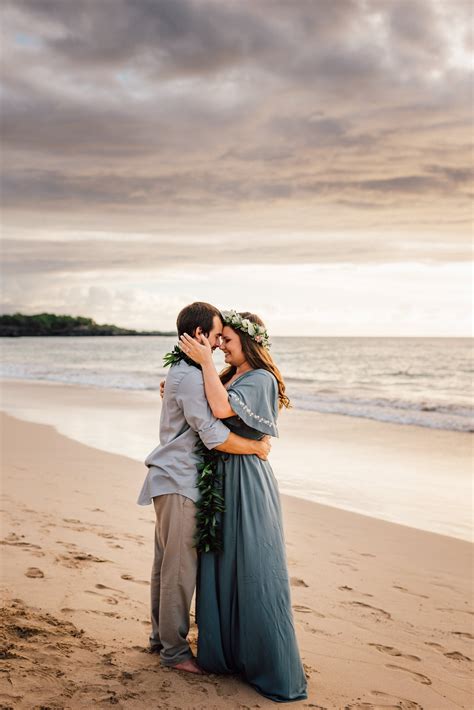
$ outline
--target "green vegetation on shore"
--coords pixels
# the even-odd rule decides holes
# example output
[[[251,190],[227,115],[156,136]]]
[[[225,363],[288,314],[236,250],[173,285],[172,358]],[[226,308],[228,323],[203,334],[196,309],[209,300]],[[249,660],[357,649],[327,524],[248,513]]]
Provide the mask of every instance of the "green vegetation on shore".
[[[119,335],[138,336],[176,335],[176,331],[138,331],[107,324],[98,325],[93,319],[84,317],[74,317],[66,315],[57,315],[49,313],[44,313],[33,315],[24,315],[19,312],[12,315],[0,315],[0,337],[39,336],[115,336]]]

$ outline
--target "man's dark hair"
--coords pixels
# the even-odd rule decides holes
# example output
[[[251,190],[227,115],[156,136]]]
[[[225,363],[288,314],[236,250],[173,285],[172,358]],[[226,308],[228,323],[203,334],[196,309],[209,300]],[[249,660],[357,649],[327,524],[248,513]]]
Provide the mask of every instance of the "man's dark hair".
[[[181,310],[177,318],[177,323],[178,337],[185,333],[193,337],[197,328],[201,327],[203,334],[207,337],[212,329],[214,316],[218,316],[222,321],[222,316],[219,310],[215,307],[208,303],[202,302],[194,302]]]

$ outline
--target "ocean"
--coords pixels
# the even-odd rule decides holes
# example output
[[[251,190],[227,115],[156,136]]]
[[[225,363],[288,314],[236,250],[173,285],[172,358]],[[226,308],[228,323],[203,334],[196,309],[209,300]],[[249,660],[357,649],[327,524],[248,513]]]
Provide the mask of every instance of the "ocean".
[[[474,432],[472,339],[464,338],[425,338],[275,337],[272,342],[272,354],[286,381],[288,393],[295,408],[409,425],[468,432]],[[167,370],[162,365],[163,355],[177,343],[174,337],[118,337],[3,338],[1,343],[2,357],[0,376],[7,378],[50,381],[112,389],[156,391]],[[216,366],[223,366],[223,355],[219,351],[215,355]]]
[[[390,422],[391,426],[408,425],[400,437],[401,448],[394,448],[395,431],[372,433],[370,437],[338,439],[339,424],[333,430],[327,418],[317,424],[320,433],[308,441],[286,436],[273,442],[271,461],[282,493],[466,540],[471,540],[472,506],[472,486],[468,466],[462,467],[457,451],[446,452],[443,441],[454,432],[473,432],[471,339],[386,338],[273,338],[272,353],[284,376],[295,411],[303,410]],[[1,339],[2,380],[43,381],[51,386],[34,390],[3,386],[1,408],[20,419],[52,425],[61,433],[88,445],[142,461],[158,442],[159,414],[159,381],[167,374],[161,359],[176,343],[175,337],[74,337]],[[416,445],[428,427],[434,451]],[[64,395],[58,392],[62,383],[77,386]],[[224,366],[222,353],[214,353],[217,367]],[[466,447],[463,443],[461,457],[465,456]]]

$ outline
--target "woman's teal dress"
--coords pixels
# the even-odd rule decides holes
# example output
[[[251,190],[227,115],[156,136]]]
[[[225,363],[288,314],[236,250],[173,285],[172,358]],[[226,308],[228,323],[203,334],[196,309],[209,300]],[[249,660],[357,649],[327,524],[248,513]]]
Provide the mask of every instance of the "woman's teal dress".
[[[278,486],[269,462],[260,460],[257,456],[225,455],[219,459],[218,472],[224,486],[225,512],[222,517],[223,552],[201,554],[198,576],[196,610],[198,629],[198,663],[205,670],[218,674],[238,673],[261,694],[277,702],[287,702],[306,698],[306,681],[298,649],[293,620]],[[224,420],[231,431],[247,438],[260,439],[265,434],[277,437],[278,391],[276,379],[267,370],[257,369],[245,373],[229,386],[229,402],[237,415]]]

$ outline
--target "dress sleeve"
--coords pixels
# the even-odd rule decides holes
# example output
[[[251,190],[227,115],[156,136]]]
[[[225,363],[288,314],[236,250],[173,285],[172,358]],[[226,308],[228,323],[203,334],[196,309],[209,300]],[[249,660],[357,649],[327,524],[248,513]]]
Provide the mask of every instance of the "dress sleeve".
[[[277,420],[278,412],[278,387],[277,382],[273,375],[265,370],[256,370],[249,373],[229,387],[229,403],[235,413],[247,425],[257,431],[278,438]]]

